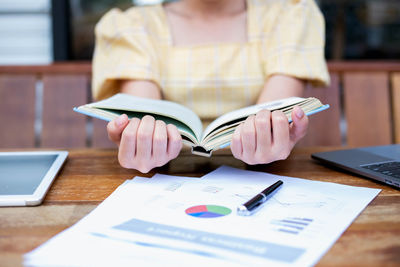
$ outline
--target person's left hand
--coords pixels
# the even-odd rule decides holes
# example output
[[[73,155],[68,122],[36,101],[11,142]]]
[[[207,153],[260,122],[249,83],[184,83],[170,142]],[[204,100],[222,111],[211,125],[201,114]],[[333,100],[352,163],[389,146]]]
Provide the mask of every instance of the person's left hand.
[[[236,128],[231,141],[231,150],[234,157],[241,160],[250,165],[269,163],[278,160],[286,159],[294,146],[301,138],[305,136],[308,126],[308,118],[300,107],[295,106],[291,114],[293,122],[289,124],[288,120],[282,111],[277,111],[271,112],[268,110],[261,110],[255,115],[250,116]]]

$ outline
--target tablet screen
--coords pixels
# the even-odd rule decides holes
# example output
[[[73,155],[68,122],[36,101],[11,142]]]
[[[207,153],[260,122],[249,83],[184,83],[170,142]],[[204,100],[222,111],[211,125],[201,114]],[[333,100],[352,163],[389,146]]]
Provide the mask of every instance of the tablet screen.
[[[14,155],[0,156],[0,195],[32,195],[58,156],[53,154],[54,155]]]

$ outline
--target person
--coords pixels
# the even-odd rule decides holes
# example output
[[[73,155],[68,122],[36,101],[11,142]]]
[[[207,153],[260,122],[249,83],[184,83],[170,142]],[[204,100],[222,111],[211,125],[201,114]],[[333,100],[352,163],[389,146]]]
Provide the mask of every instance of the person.
[[[115,8],[103,16],[96,26],[96,44],[93,62],[93,95],[95,99],[106,98],[118,92],[128,93],[136,96],[175,101],[192,109],[204,120],[213,119],[229,111],[246,106],[292,96],[302,96],[307,81],[320,85],[326,85],[329,80],[324,54],[324,19],[314,0],[182,0],[150,6],[133,7],[123,12]],[[307,133],[308,119],[300,107],[295,107],[292,113],[293,122],[289,124],[285,115],[280,111],[263,110],[248,118],[236,128],[231,141],[231,150],[234,157],[248,164],[264,164],[287,158],[294,145]],[[162,166],[178,155],[182,147],[182,139],[176,127],[148,116],[130,119],[124,114],[107,124],[108,137],[118,145],[118,159],[121,166],[138,170],[145,173],[156,167]]]

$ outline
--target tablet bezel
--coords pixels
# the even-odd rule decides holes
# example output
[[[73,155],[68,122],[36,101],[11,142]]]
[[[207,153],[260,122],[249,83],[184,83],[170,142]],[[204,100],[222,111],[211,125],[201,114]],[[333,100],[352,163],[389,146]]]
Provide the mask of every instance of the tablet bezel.
[[[27,195],[0,195],[0,206],[33,206],[40,205],[42,202],[52,183],[65,162],[68,155],[68,151],[25,151],[23,152],[0,152],[0,157],[11,156],[23,156],[46,155],[55,155],[57,156],[37,187],[33,194]]]

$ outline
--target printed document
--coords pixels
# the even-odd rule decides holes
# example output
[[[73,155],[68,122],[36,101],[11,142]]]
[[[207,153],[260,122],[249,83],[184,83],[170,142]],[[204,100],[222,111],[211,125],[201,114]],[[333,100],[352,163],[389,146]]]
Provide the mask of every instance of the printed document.
[[[237,266],[313,266],[323,256],[351,223],[377,194],[381,190],[329,183],[243,170],[223,166],[201,178],[180,177],[157,174],[150,179],[137,177],[124,183],[96,209],[75,225],[26,255],[24,264],[31,266],[129,266],[135,265],[146,266]],[[237,216],[236,208],[278,180],[284,181],[282,187],[257,212],[250,216]]]

